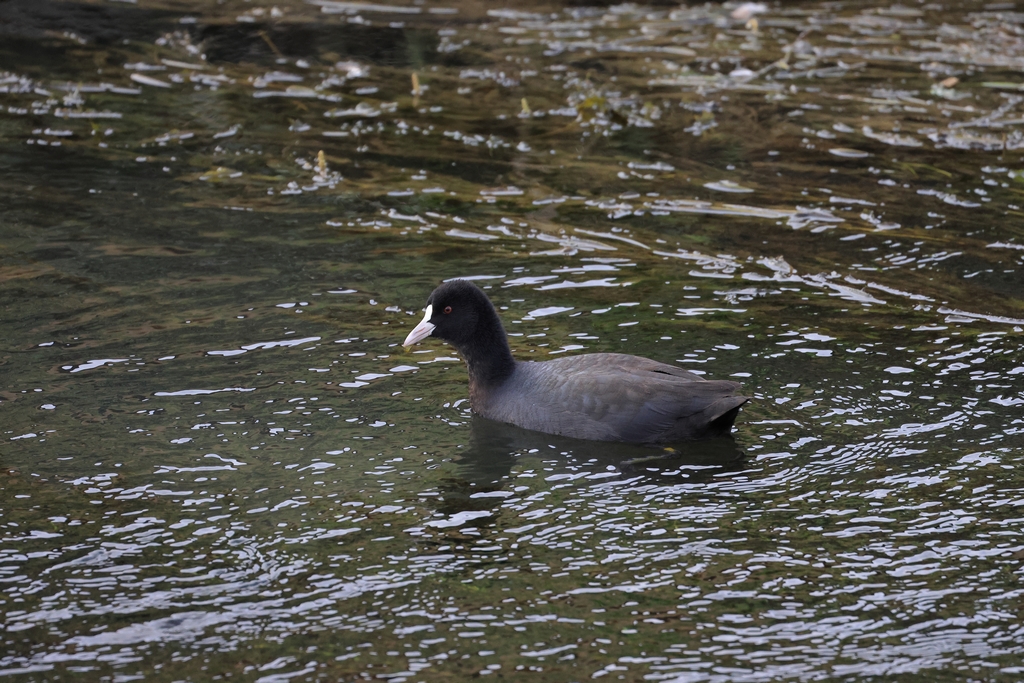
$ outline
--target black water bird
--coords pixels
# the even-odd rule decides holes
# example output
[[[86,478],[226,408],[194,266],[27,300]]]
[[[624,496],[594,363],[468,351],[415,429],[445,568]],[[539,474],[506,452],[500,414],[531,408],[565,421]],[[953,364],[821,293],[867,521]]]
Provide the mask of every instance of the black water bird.
[[[513,358],[502,323],[492,303],[481,289],[467,280],[453,280],[440,285],[428,298],[423,320],[411,331],[403,343],[406,348],[430,336],[449,342],[459,351],[468,365],[470,402],[474,412],[483,417],[532,430],[580,439],[648,444],[663,444],[728,435],[739,410],[750,398],[737,394],[740,384],[730,381],[709,381],[690,371],[641,357],[615,353],[599,353],[565,357],[539,362],[518,362]]]

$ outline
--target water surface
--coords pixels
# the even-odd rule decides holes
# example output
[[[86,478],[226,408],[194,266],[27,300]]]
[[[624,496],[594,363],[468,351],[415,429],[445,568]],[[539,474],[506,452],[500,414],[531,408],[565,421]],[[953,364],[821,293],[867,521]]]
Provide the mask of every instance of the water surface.
[[[8,2],[0,7],[0,392],[2,673],[14,680],[441,680],[530,675],[549,681],[1018,680],[1024,672],[1024,450],[1023,16],[1010,4],[824,4],[493,8],[492,3],[196,2]],[[400,349],[433,286],[450,277],[474,277],[500,308],[518,359],[587,352],[631,352],[738,382],[756,399],[742,410],[733,441],[686,445],[672,453],[556,439],[473,419],[458,354],[438,341]]]

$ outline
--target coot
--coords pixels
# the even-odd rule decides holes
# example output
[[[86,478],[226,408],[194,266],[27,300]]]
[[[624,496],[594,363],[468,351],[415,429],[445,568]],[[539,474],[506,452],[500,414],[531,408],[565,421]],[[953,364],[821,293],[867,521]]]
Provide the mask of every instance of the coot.
[[[669,443],[728,435],[739,409],[749,398],[737,394],[740,384],[729,381],[709,381],[689,371],[641,357],[615,353],[586,354],[539,362],[518,362],[513,358],[501,320],[486,294],[470,281],[454,280],[437,287],[428,299],[423,320],[410,332],[402,345],[408,347],[430,336],[449,342],[460,352],[468,365],[470,402],[474,412],[486,418],[537,431],[581,439],[649,444]]]

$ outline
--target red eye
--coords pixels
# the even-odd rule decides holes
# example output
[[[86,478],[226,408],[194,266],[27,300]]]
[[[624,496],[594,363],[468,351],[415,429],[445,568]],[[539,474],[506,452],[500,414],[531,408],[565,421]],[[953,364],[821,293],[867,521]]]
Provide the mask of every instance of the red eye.
[[[446,314],[450,314],[452,311],[452,307],[450,306],[446,306],[443,312]]]

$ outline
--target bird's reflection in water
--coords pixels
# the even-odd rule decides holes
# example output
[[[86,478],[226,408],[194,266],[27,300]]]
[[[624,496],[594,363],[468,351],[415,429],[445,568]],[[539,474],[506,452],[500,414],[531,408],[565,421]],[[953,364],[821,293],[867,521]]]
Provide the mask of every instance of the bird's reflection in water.
[[[602,475],[597,481],[605,482],[612,478],[632,479],[638,478],[647,483],[666,485],[682,483],[697,484],[728,471],[739,471],[743,467],[745,456],[731,437],[704,440],[664,446],[648,447],[629,444],[580,440],[545,434],[474,416],[471,423],[470,443],[452,459],[457,469],[442,487],[443,502],[438,511],[449,515],[465,511],[483,511],[497,507],[511,492],[513,466],[526,457],[557,463],[555,469],[583,476]]]

